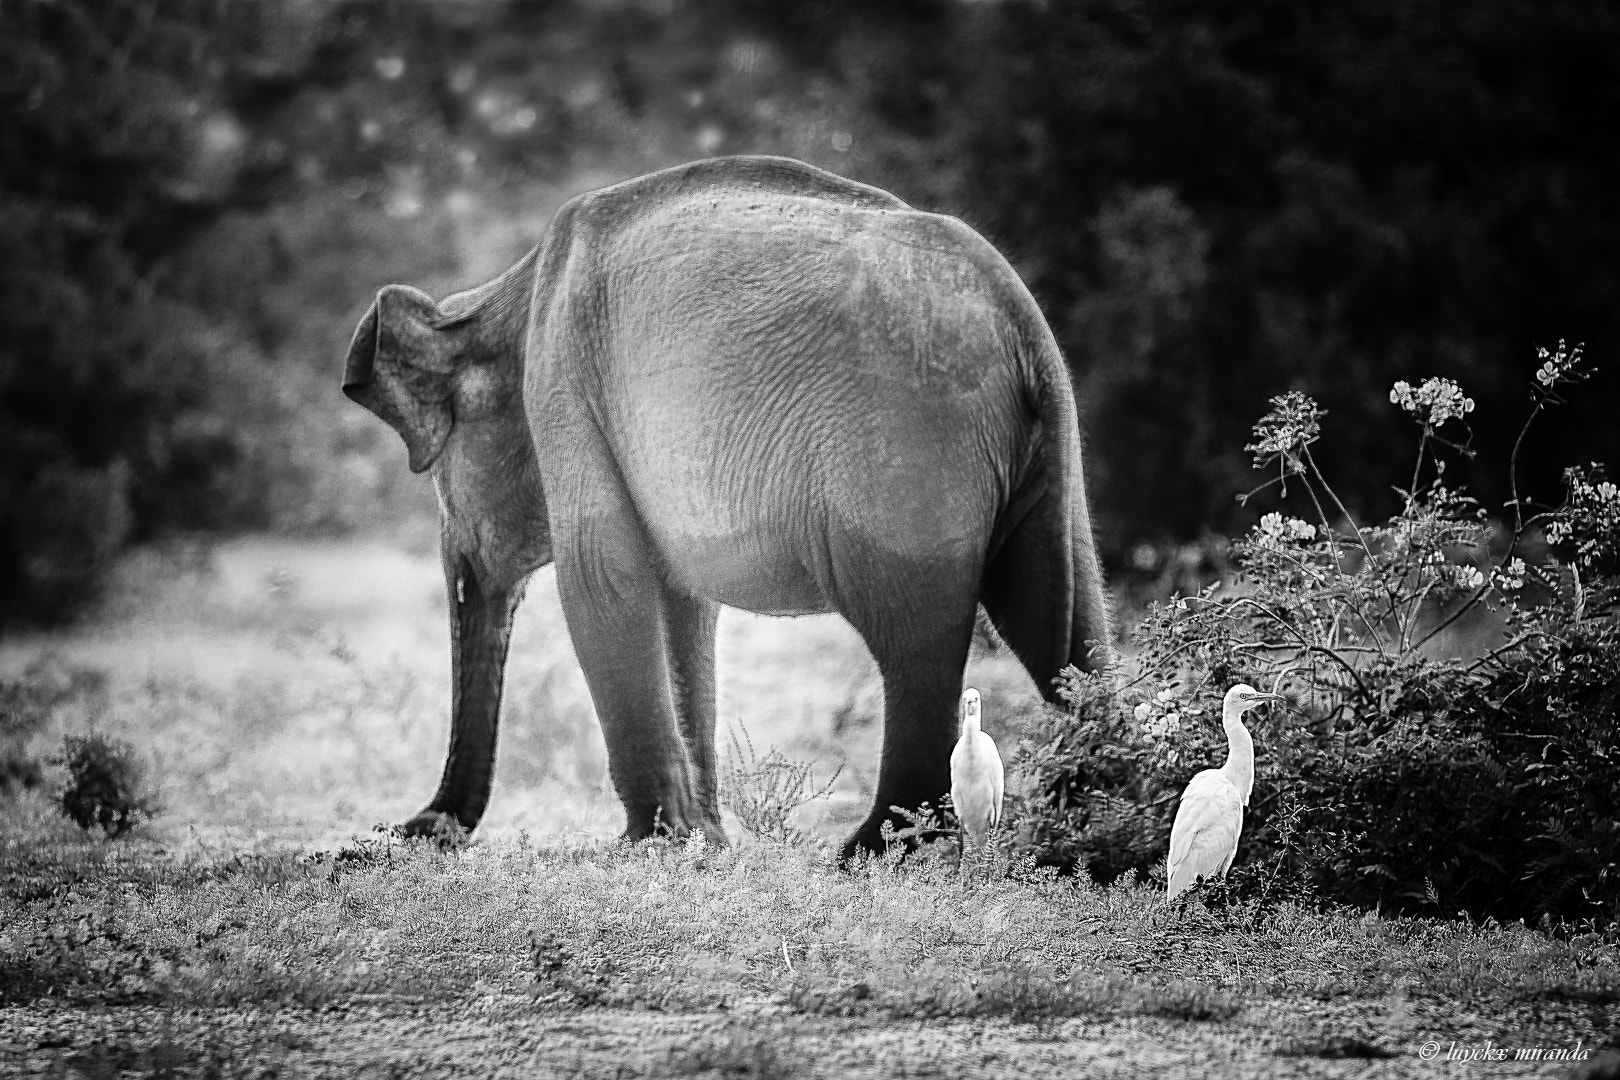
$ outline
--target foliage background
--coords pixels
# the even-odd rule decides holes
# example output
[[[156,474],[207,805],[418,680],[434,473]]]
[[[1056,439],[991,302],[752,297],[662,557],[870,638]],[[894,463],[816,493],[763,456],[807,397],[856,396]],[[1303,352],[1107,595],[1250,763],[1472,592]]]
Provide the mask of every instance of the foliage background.
[[[1084,402],[1101,536],[1114,573],[1160,573],[1174,544],[1238,530],[1251,518],[1228,495],[1249,485],[1240,445],[1257,402],[1287,387],[1307,388],[1335,417],[1323,454],[1368,465],[1342,485],[1348,503],[1377,517],[1391,510],[1392,416],[1382,400],[1395,377],[1457,377],[1490,416],[1513,416],[1538,344],[1582,339],[1601,367],[1617,342],[1620,156],[1620,14],[1601,0],[1497,3],[1460,10],[1393,3],[972,2],[935,0],[779,5],[758,0],[601,0],[351,3],[322,0],[14,0],[0,16],[0,620],[58,618],[92,595],[110,558],[127,542],[199,530],[329,534],[390,528],[432,512],[425,485],[411,483],[392,435],[336,392],[337,368],[354,322],[379,285],[406,280],[439,293],[491,277],[535,241],[568,194],[705,154],[763,151],[798,156],[966,220],[999,244],[1031,286],[1067,350]],[[1568,461],[1618,460],[1620,382],[1602,374],[1526,455],[1525,488],[1550,494]],[[1511,430],[1477,425],[1478,460],[1454,476],[1497,507]]]

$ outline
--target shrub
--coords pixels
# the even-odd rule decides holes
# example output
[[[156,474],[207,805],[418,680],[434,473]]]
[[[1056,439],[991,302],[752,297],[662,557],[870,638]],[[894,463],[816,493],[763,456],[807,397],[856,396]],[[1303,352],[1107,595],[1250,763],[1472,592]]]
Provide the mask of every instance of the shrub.
[[[1218,718],[1222,693],[1238,680],[1287,694],[1289,701],[1252,720],[1261,756],[1237,862],[1255,867],[1229,884],[1273,897],[1310,895],[1370,907],[1509,918],[1614,921],[1620,909],[1620,637],[1620,581],[1612,572],[1620,531],[1620,492],[1596,469],[1570,471],[1563,505],[1527,516],[1515,490],[1511,535],[1497,531],[1466,493],[1444,487],[1441,448],[1469,452],[1450,437],[1474,405],[1450,380],[1431,379],[1416,387],[1397,382],[1390,398],[1421,427],[1415,469],[1398,512],[1380,525],[1361,526],[1342,505],[1312,452],[1323,413],[1301,392],[1280,395],[1255,429],[1255,465],[1276,471],[1271,483],[1305,496],[1312,521],[1270,513],[1232,547],[1235,578],[1150,608],[1134,631],[1140,651],[1119,685],[1069,671],[1060,688],[1068,716],[1050,715],[1027,736],[1013,796],[1020,820],[1015,843],[1051,865],[1085,869],[1104,881],[1128,872],[1151,873],[1164,857],[1177,796],[1192,774],[1225,756]],[[1587,377],[1580,352],[1561,345],[1555,354],[1543,350],[1527,430],[1565,386]],[[1498,636],[1469,657],[1439,647],[1462,626]],[[1520,554],[1538,531],[1546,538],[1531,564]]]
[[[83,718],[93,717],[105,705],[107,676],[99,669],[68,664],[57,654],[47,651],[30,663],[15,679],[0,679],[0,795],[39,787],[44,781],[43,767],[46,763],[38,751],[63,709],[76,706]]]
[[[145,769],[134,748],[126,743],[93,733],[86,736],[66,736],[58,763],[66,767],[70,776],[58,796],[58,803],[64,814],[85,830],[98,825],[108,837],[120,837],[141,822],[156,814],[159,808],[146,782]]]

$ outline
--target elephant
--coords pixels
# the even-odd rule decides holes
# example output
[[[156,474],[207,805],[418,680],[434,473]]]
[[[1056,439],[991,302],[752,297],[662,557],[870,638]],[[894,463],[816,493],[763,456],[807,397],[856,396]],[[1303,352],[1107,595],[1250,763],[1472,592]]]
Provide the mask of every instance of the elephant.
[[[774,615],[838,612],[858,631],[883,676],[885,724],[874,806],[841,851],[879,850],[896,809],[937,803],[947,793],[963,674],[979,604],[1049,700],[1065,665],[1091,670],[1108,665],[1111,624],[1083,483],[1078,411],[1066,364],[1032,296],[995,247],[958,219],[915,210],[892,194],[788,158],[738,155],[692,162],[574,197],[556,215],[537,246],[493,281],[438,301],[410,286],[382,287],[354,333],[341,388],[400,434],[413,472],[430,471],[441,511],[441,553],[449,604],[453,691],[450,748],[437,794],[404,828],[414,835],[477,826],[489,799],[503,679],[514,612],[532,572],[553,563],[566,624],[600,721],[629,840],[666,828],[723,843],[715,743],[715,632],[721,605]]]

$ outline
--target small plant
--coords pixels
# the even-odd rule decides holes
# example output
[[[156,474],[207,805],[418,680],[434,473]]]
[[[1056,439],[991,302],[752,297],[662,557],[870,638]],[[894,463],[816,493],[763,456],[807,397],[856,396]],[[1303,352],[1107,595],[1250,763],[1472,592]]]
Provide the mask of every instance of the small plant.
[[[814,763],[791,760],[773,745],[764,757],[758,757],[745,726],[739,723],[729,733],[728,754],[720,776],[720,795],[723,802],[750,834],[760,839],[783,843],[794,841],[800,835],[790,820],[793,811],[816,800],[828,798],[841,771],[840,765],[823,784],[816,785],[813,776]]]
[[[86,736],[65,736],[61,755],[53,762],[67,767],[68,779],[58,796],[58,803],[63,813],[85,830],[99,826],[108,837],[118,838],[160,810],[147,786],[144,767],[133,747],[126,743],[93,732]]]
[[[952,863],[956,861],[955,845],[934,847],[932,842],[958,835],[953,814],[948,825],[945,810],[925,801],[914,810],[896,805],[889,808],[903,823],[898,827],[887,819],[880,824],[880,838],[884,844],[880,863],[892,872],[909,860],[920,869],[929,863],[949,859]]]

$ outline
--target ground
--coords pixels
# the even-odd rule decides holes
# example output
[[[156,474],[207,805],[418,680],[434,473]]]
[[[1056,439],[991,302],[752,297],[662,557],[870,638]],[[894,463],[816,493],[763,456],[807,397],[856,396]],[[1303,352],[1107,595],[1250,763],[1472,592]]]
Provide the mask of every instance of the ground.
[[[693,843],[613,844],[620,813],[606,785],[602,746],[547,573],[537,579],[519,623],[494,802],[473,846],[453,851],[371,830],[415,811],[436,783],[446,737],[447,662],[441,580],[430,548],[407,538],[390,543],[309,545],[264,541],[142,552],[128,563],[102,614],[73,630],[0,643],[0,676],[45,687],[57,705],[33,749],[90,728],[128,740],[150,760],[165,812],[122,840],[85,836],[37,789],[0,804],[0,1075],[728,1076],[1437,1075],[1485,1068],[1510,1075],[1563,1075],[1572,1063],[1514,1057],[1599,1051],[1620,1027],[1620,968],[1614,947],[1592,937],[1560,939],[1526,928],[1337,911],[1169,906],[1152,882],[1097,886],[1002,862],[961,868],[946,846],[842,873],[830,865],[835,840],[864,812],[878,737],[876,672],[852,633],[836,619],[775,620],[726,613],[721,626],[721,729],[741,720],[759,755],[774,746],[824,777],[843,764],[832,798],[798,813],[798,843],[757,842],[734,820],[731,849]],[[1016,764],[1015,716],[1032,707],[1033,687],[1004,653],[976,652],[968,676],[986,695],[985,724]],[[1507,1062],[1462,1061],[1504,1050]]]

